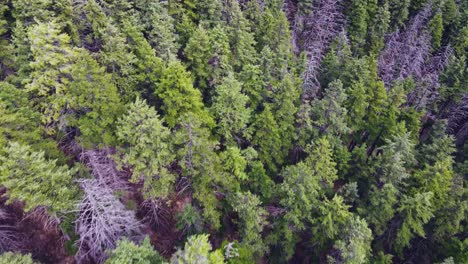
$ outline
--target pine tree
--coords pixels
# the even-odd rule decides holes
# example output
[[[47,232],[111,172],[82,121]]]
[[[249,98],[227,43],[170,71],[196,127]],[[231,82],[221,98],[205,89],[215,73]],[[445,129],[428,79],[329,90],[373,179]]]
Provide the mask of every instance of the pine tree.
[[[137,98],[136,102],[129,106],[129,110],[123,117],[118,120],[117,129],[117,137],[122,145],[126,146],[121,149],[123,153],[120,163],[132,166],[133,172],[131,182],[138,182],[142,177],[144,180],[143,191],[146,197],[156,198],[168,196],[172,190],[172,186],[175,181],[175,176],[168,171],[166,167],[170,164],[174,157],[170,140],[170,133],[169,129],[163,126],[162,121],[154,108],[148,106],[145,101]]]
[[[378,188],[374,186],[372,186],[369,196],[369,205],[364,208],[360,208],[358,211],[366,215],[366,219],[369,224],[373,227],[373,230],[376,235],[382,235],[388,227],[388,223],[393,217],[395,213],[394,207],[397,201],[398,190],[391,184],[385,184],[382,188]]]
[[[223,137],[228,145],[235,143],[239,144],[242,137],[248,137],[249,135],[246,129],[249,121],[251,111],[247,106],[249,98],[241,92],[242,84],[235,79],[232,73],[223,79],[222,83],[216,87],[213,103],[211,109],[217,121],[219,134]]]
[[[344,263],[357,264],[361,263],[365,263],[369,261],[369,257],[371,252],[372,232],[367,226],[367,224],[365,220],[358,217],[350,217],[344,228],[339,240],[335,242],[334,247],[339,250],[339,258],[335,261],[341,261]]]
[[[61,212],[65,212],[73,208],[77,193],[77,190],[71,185],[73,177],[77,170],[68,168],[68,166],[58,166],[55,160],[47,160],[44,156],[44,152],[38,152],[32,151],[30,147],[14,142],[10,142],[0,156],[0,180],[8,191],[8,202],[10,203],[16,200],[20,200],[25,202],[25,211],[29,211],[38,206],[46,206],[50,214],[55,214]]]
[[[183,175],[189,176],[193,181],[194,197],[201,205],[203,209],[203,215],[206,221],[216,228],[219,228],[219,220],[220,214],[217,208],[219,203],[214,194],[214,190],[221,181],[220,177],[222,169],[220,159],[215,151],[218,143],[210,138],[210,130],[200,117],[191,113],[186,113],[179,121],[180,126],[174,137],[174,141],[177,147],[177,159],[183,170]]]
[[[42,121],[49,128],[51,133],[57,133],[57,129],[63,131],[67,127],[76,127],[80,129],[82,143],[86,145],[97,144],[107,144],[113,142],[112,127],[116,116],[120,111],[121,107],[115,87],[110,80],[111,76],[104,73],[104,71],[90,55],[87,51],[79,48],[71,48],[69,44],[70,39],[66,34],[60,33],[55,23],[39,24],[31,29],[29,33],[31,44],[31,50],[35,60],[31,64],[32,72],[28,81],[27,88],[34,97],[38,109],[43,114]],[[95,89],[96,85],[100,89]]]
[[[416,235],[423,237],[425,236],[424,226],[433,216],[433,209],[431,201],[433,194],[432,192],[427,192],[423,193],[416,193],[413,197],[404,195],[397,210],[401,215],[403,221],[397,233],[395,240],[395,248],[397,252],[401,254],[403,249],[410,246],[410,240]]]
[[[252,143],[256,148],[259,154],[259,158],[265,165],[268,171],[273,172],[277,172],[277,166],[281,166],[284,162],[283,157],[284,154],[281,151],[281,136],[280,132],[279,127],[271,111],[271,107],[268,105],[266,105],[262,112],[256,115],[255,119],[252,125],[254,133],[252,139]]]
[[[199,118],[204,118],[204,121],[208,121],[209,117],[204,117],[204,113],[203,104],[200,92],[193,87],[189,72],[187,72],[181,63],[177,61],[173,61],[163,70],[161,78],[158,80],[157,87],[155,91],[155,95],[162,103],[160,108],[164,115],[165,121],[168,125],[171,128],[175,126],[179,118],[185,114],[185,113],[192,112],[199,115]]]
[[[38,262],[34,262],[31,256],[31,254],[23,255],[19,253],[10,252],[6,252],[0,255],[0,264],[10,264],[14,263],[21,264],[33,264]]]
[[[257,259],[263,255],[266,250],[265,246],[262,242],[261,234],[266,223],[267,212],[262,207],[259,198],[249,192],[245,193],[236,192],[230,199],[230,203],[234,211],[238,213],[239,219],[238,223],[241,231],[242,242],[239,244],[243,247],[247,247],[253,255],[252,260]]]
[[[208,235],[203,234],[201,235],[196,235],[189,237],[187,242],[186,242],[183,250],[179,249],[172,257],[171,261],[174,263],[207,263],[220,264],[224,263],[224,259],[223,254],[219,251],[212,251],[212,247],[208,241]]]
[[[137,264],[159,264],[164,262],[164,259],[155,251],[150,243],[149,239],[147,236],[140,245],[136,245],[131,241],[125,238],[117,242],[117,247],[111,252],[109,257],[105,263],[108,264],[116,264],[120,263]]]

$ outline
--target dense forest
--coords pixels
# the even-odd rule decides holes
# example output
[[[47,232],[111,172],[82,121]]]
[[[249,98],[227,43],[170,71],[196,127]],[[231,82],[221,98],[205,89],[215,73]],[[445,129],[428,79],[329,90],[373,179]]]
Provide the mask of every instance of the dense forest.
[[[218,264],[223,263],[381,263],[468,263],[467,197],[468,169],[468,0],[41,0],[0,0],[0,264],[67,263],[147,264],[152,263]]]

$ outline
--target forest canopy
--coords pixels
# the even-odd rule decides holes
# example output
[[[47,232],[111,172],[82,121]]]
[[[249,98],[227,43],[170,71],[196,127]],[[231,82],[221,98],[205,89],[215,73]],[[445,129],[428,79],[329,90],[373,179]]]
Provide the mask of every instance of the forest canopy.
[[[140,263],[232,264],[263,263],[446,263],[468,263],[467,211],[468,149],[468,0],[21,0],[1,0],[0,5],[0,264],[59,263]]]

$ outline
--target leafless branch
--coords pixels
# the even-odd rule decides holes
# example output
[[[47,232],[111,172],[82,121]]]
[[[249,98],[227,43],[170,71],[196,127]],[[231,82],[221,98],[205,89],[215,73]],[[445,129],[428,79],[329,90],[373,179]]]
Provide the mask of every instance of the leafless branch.
[[[115,248],[117,241],[123,237],[127,237],[133,240],[140,240],[142,237],[141,226],[135,216],[134,212],[127,210],[123,204],[114,196],[111,188],[97,180],[82,180],[81,185],[84,191],[84,198],[78,207],[79,215],[76,221],[76,232],[80,237],[78,244],[79,249],[77,253],[76,258],[79,263],[85,262],[88,258],[98,263],[102,263],[106,257],[106,251]]]

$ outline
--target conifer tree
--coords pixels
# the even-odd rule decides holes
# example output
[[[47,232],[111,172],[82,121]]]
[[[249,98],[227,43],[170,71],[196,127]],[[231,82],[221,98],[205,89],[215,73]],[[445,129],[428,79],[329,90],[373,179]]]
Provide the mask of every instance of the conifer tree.
[[[280,132],[279,127],[271,111],[271,107],[266,104],[264,109],[261,113],[257,114],[253,123],[253,128],[254,134],[252,138],[252,143],[257,147],[259,158],[265,165],[268,170],[272,172],[277,172],[277,166],[283,165],[283,154],[281,151],[281,136]]]
[[[339,258],[335,259],[336,262],[341,261],[344,263],[352,263],[356,264],[361,263],[365,263],[369,260],[369,256],[371,252],[372,232],[367,226],[367,224],[365,220],[358,217],[350,217],[344,228],[339,240],[335,242],[334,247],[339,250]]]
[[[208,241],[208,235],[203,234],[201,235],[196,235],[189,237],[187,242],[186,242],[183,250],[179,249],[173,256],[171,260],[174,263],[207,263],[220,264],[224,263],[224,257],[222,253],[218,250],[216,251],[212,251],[212,247]]]
[[[395,248],[397,252],[401,254],[402,250],[410,245],[410,240],[416,235],[423,237],[425,236],[424,226],[433,216],[433,208],[431,201],[433,194],[432,192],[426,192],[424,193],[417,193],[413,196],[403,196],[400,205],[397,210],[401,215],[403,221],[397,233],[395,240]]]
[[[223,137],[228,145],[232,145],[234,143],[240,143],[242,137],[249,137],[248,131],[246,131],[247,125],[249,121],[251,111],[247,106],[249,97],[242,93],[242,84],[235,79],[232,73],[223,79],[222,83],[216,87],[213,103],[211,109],[214,114],[214,116],[217,120],[219,134]]]
[[[0,156],[0,182],[8,189],[8,202],[10,203],[16,200],[25,201],[25,211],[29,211],[38,206],[46,206],[50,214],[54,214],[67,211],[73,208],[77,193],[77,190],[71,185],[74,174],[78,171],[71,169],[66,165],[58,166],[55,160],[47,160],[44,156],[44,152],[38,152],[32,151],[30,147],[16,142],[11,142],[5,149]]]
[[[267,212],[261,207],[260,201],[257,196],[249,192],[245,193],[236,192],[230,199],[230,203],[233,209],[239,215],[239,225],[242,235],[242,239],[241,246],[249,249],[249,251],[253,253],[252,260],[254,260],[263,255],[266,249],[262,242],[261,234],[266,223]]]
[[[164,113],[165,121],[171,128],[175,126],[178,119],[186,113],[191,112],[199,115],[199,118],[204,118],[205,123],[209,118],[203,116],[205,111],[203,108],[203,104],[200,92],[193,87],[189,72],[187,72],[181,63],[177,61],[173,61],[163,70],[161,78],[158,81],[155,93],[156,97],[162,102],[160,109]]]
[[[159,264],[164,262],[164,259],[155,251],[150,243],[149,239],[147,236],[141,243],[141,245],[137,245],[131,241],[125,238],[117,242],[117,247],[111,252],[109,257],[105,263],[108,264],[117,264],[121,263],[136,264]]]
[[[31,62],[32,72],[28,81],[27,88],[35,98],[37,108],[42,114],[42,121],[49,128],[51,133],[55,133],[68,127],[76,127],[80,129],[82,143],[86,145],[95,144],[107,144],[113,142],[112,127],[116,116],[120,111],[121,107],[115,87],[110,80],[110,75],[105,74],[103,70],[91,56],[85,50],[77,48],[71,48],[69,44],[70,39],[66,34],[60,33],[55,23],[35,25],[28,34],[31,42],[31,50],[35,60]],[[97,85],[100,89],[94,89]]]
[[[190,177],[193,181],[194,197],[201,205],[203,209],[203,215],[206,221],[216,228],[220,225],[219,220],[220,214],[217,209],[218,205],[218,201],[215,196],[214,190],[221,181],[220,176],[222,169],[220,159],[215,151],[218,143],[210,138],[210,130],[200,117],[192,113],[188,113],[179,119],[180,126],[175,135],[174,141],[178,149],[177,154],[177,159],[183,170],[183,174]]]
[[[174,158],[170,141],[170,133],[169,129],[163,126],[162,121],[154,108],[148,106],[145,101],[138,98],[135,102],[129,106],[129,110],[123,117],[119,119],[117,127],[117,136],[119,140],[125,147],[122,148],[123,156],[120,162],[132,166],[133,170],[131,181],[138,182],[142,177],[144,180],[143,188],[145,196],[153,198],[168,196],[172,190],[172,186],[175,180],[175,176],[170,173],[166,168]]]

